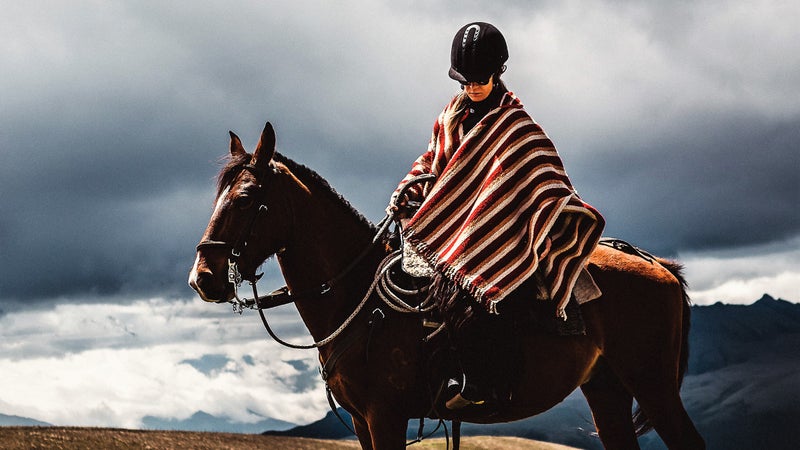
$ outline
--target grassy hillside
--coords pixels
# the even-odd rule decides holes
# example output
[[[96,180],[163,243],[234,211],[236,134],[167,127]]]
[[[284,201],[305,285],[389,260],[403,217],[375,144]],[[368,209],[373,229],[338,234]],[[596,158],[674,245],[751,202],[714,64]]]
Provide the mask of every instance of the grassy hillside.
[[[0,427],[0,449],[55,449],[64,450],[127,449],[169,450],[176,449],[209,450],[279,449],[288,450],[325,450],[356,449],[361,448],[355,440],[326,440],[290,437],[221,433],[132,430],[97,428],[49,427]],[[569,450],[571,447],[512,437],[497,437],[477,436],[462,438],[462,449],[467,450],[495,449],[500,450]],[[431,439],[415,445],[410,448],[425,449],[445,449],[444,439]]]

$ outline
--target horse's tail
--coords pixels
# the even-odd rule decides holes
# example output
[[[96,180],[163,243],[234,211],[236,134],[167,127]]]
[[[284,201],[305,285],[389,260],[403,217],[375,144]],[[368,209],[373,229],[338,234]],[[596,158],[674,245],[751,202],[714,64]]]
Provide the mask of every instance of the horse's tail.
[[[691,302],[687,292],[687,283],[683,273],[683,267],[680,263],[660,258],[655,258],[659,263],[669,271],[672,275],[676,277],[680,285],[682,298],[681,341],[681,346],[679,359],[678,378],[678,387],[681,387],[684,377],[688,368],[689,354],[689,337],[691,309]],[[638,405],[633,415],[633,421],[637,436],[641,436],[654,428]]]

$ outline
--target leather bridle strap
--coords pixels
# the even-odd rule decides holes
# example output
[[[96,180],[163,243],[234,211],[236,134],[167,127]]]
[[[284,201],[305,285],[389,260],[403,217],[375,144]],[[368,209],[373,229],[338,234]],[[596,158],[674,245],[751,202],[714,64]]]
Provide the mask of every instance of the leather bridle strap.
[[[231,260],[235,262],[240,255],[242,250],[247,244],[247,240],[250,236],[259,218],[268,211],[268,207],[263,203],[261,203],[253,216],[247,226],[239,236],[236,241],[232,244],[225,241],[207,240],[202,241],[196,246],[196,250],[199,251],[204,248],[213,247],[226,247],[230,248]],[[250,164],[242,165],[242,170],[248,170],[259,179],[263,179],[267,178],[264,174],[264,170]],[[263,191],[263,185],[259,185],[259,191]]]

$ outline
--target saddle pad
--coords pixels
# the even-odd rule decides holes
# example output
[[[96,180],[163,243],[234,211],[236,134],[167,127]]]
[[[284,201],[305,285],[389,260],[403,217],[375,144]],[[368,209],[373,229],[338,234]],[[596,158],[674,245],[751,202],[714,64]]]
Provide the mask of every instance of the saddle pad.
[[[583,304],[600,297],[602,293],[594,281],[592,276],[584,266],[579,273],[577,280],[573,289],[573,295],[578,304]]]

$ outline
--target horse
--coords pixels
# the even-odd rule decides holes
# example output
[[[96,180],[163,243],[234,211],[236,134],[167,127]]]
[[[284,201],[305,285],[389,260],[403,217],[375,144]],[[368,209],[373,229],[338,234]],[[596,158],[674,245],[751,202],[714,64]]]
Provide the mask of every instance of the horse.
[[[203,301],[219,303],[240,301],[236,287],[243,279],[252,281],[255,290],[256,272],[266,259],[275,255],[288,289],[283,303],[293,302],[318,349],[327,388],[349,414],[362,449],[404,449],[409,418],[428,417],[477,423],[498,423],[522,419],[546,411],[580,387],[590,407],[597,432],[604,448],[639,449],[637,435],[653,428],[669,449],[702,449],[706,446],[683,406],[679,391],[687,367],[690,304],[679,264],[659,257],[648,259],[598,245],[586,265],[603,295],[579,306],[585,325],[585,334],[566,336],[543,334],[519,337],[520,377],[513,383],[513,397],[500,409],[484,415],[478,405],[459,410],[442,410],[431,407],[431,393],[420,348],[429,331],[414,314],[386,314],[378,331],[370,328],[380,301],[369,293],[378,267],[388,252],[385,246],[373,244],[376,227],[314,171],[275,152],[275,132],[268,121],[253,154],[247,153],[236,133],[230,132],[230,157],[218,176],[216,202],[208,225],[197,248],[188,282]]]

